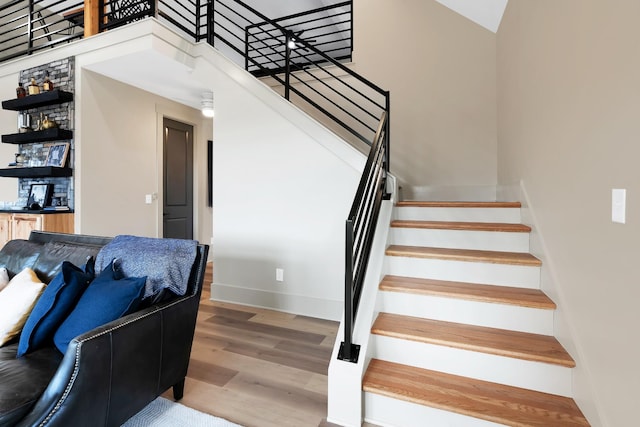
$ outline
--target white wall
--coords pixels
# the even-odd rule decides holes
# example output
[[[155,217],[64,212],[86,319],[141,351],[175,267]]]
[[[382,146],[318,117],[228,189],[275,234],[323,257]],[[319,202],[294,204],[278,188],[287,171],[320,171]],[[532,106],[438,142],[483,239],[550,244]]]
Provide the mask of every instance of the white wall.
[[[309,121],[272,91],[252,79],[248,90],[221,74],[214,79],[215,111],[213,196],[214,214],[214,274],[213,297],[338,320],[342,312],[344,273],[344,224],[360,174],[358,170],[324,146],[318,139],[318,133],[325,138],[337,139],[313,123],[305,129],[288,120],[283,114],[299,117],[302,122]],[[284,282],[275,282],[275,268],[284,268]],[[253,88],[260,94],[261,100],[251,93]],[[233,70],[245,72],[227,64]]]
[[[556,321],[556,333],[578,363],[574,373],[574,395],[593,426],[629,426],[637,424],[640,347],[637,330],[640,321],[638,275],[640,223],[640,171],[638,167],[640,123],[639,57],[638,52],[640,3],[632,1],[565,0],[548,1],[510,0],[498,34],[498,74],[499,182],[506,186],[521,183],[528,198],[529,217],[536,221],[532,247],[534,254],[543,258],[543,288],[559,305]],[[611,188],[627,188],[627,224],[611,223]]]

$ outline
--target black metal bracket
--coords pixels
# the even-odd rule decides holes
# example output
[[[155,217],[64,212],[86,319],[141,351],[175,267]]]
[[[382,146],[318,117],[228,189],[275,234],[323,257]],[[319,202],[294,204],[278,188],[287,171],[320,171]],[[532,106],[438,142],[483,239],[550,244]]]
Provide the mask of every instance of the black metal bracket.
[[[351,344],[350,347],[349,355],[345,355],[345,343],[341,341],[341,343],[338,355],[338,359],[354,363],[357,363],[361,345]]]

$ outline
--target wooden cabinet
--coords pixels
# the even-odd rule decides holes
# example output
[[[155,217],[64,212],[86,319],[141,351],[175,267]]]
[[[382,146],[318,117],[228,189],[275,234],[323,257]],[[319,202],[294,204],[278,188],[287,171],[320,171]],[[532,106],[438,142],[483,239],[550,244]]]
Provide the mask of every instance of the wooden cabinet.
[[[11,230],[12,214],[0,213],[0,247],[3,247],[11,238]]]
[[[32,230],[68,233],[73,233],[74,229],[74,213],[68,213],[42,214],[32,213],[0,213],[0,248],[8,241],[14,239],[28,239]]]

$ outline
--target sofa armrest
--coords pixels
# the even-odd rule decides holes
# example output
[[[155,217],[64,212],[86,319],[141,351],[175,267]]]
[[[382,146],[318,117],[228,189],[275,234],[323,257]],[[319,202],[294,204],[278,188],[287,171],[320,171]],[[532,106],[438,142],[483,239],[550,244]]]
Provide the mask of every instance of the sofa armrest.
[[[57,371],[46,390],[30,412],[18,425],[23,426],[63,426],[67,427],[92,425],[119,426],[171,386],[181,383],[186,377],[206,263],[207,247],[201,245],[192,276],[194,287],[188,295],[131,314],[85,333],[72,340]]]

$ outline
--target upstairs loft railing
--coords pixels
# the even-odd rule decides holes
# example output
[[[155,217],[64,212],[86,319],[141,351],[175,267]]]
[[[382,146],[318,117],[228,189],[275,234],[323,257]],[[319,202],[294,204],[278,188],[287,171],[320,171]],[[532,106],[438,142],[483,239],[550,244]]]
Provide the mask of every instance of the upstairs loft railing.
[[[169,23],[198,42],[207,38],[207,15],[209,3],[207,0],[11,0],[4,3],[0,2],[0,62],[31,54],[44,49],[50,48],[128,24],[149,17],[155,17]]]
[[[240,0],[213,0],[213,39],[212,44],[257,76],[269,76],[281,85],[283,96],[304,109],[320,112],[323,123],[340,133],[371,146],[383,111],[388,111],[389,98],[388,93],[349,68],[341,62],[351,57],[352,43],[351,2],[345,2],[312,11],[305,14],[297,14],[273,20]],[[279,22],[286,23],[290,26],[283,26]]]
[[[239,0],[14,0],[0,7],[0,61],[77,39],[85,36],[119,27],[150,16],[163,20],[197,41],[206,40],[256,76],[268,76],[281,85],[283,97],[304,109],[316,111],[315,117],[348,139],[366,144],[369,154],[346,224],[345,247],[345,330],[339,358],[353,362],[358,360],[359,346],[353,343],[353,330],[382,199],[387,197],[387,176],[389,169],[390,92],[383,90],[342,63],[351,59],[353,35],[353,14],[351,1],[272,19]]]
[[[50,48],[82,38],[84,34],[84,28],[78,24],[78,18],[83,14],[82,9],[84,4],[84,0],[13,0],[0,4],[0,62],[31,54],[41,50]]]
[[[290,61],[295,61],[299,67],[312,66],[326,61],[321,57],[310,53],[306,59],[295,50],[297,46],[296,40],[304,39],[324,54],[339,62],[351,60],[353,35],[353,11],[351,1],[339,3],[274,19],[271,21],[287,29],[292,49]],[[246,27],[245,33],[248,38],[245,42],[246,50],[245,57],[254,59],[264,65],[271,65],[270,62],[283,62],[281,58],[270,54],[273,50],[277,50],[281,42],[282,32],[267,21]],[[244,66],[256,76],[263,74],[261,68],[248,61]],[[265,61],[264,57],[265,53],[269,59]],[[281,71],[285,71],[284,62]]]

